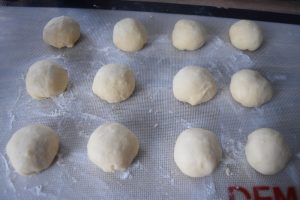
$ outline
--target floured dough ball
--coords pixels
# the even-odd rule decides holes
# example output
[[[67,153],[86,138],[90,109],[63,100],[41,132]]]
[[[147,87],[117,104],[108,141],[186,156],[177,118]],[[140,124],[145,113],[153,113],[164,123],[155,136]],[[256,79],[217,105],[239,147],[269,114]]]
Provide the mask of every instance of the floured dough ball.
[[[182,69],[174,76],[173,83],[173,93],[176,99],[183,102],[186,102],[192,105],[197,105],[208,101],[215,96],[217,92],[217,88],[216,83],[211,74],[207,69],[195,66],[187,66]]]
[[[195,21],[191,20],[180,19],[175,25],[172,34],[172,43],[174,47],[180,50],[195,50],[203,46],[206,40],[207,34],[205,29],[204,26]]]
[[[246,107],[257,107],[269,101],[272,97],[273,92],[272,91],[272,87],[268,80],[266,79],[256,71],[247,69],[245,69],[237,72],[232,76],[230,86],[230,91],[233,98],[242,105]]]
[[[105,172],[113,172],[117,170],[123,170],[127,169],[137,154],[139,149],[139,142],[137,137],[127,128],[123,125],[118,123],[108,123],[98,127],[91,135],[87,146],[88,156],[90,160]]]
[[[248,137],[247,143],[245,148],[245,152],[248,163],[257,171],[265,175],[271,175],[275,174],[284,169],[290,159],[292,155],[291,151],[288,145],[285,141],[282,135],[278,132],[272,129],[268,128],[261,128],[251,133]]]
[[[80,36],[80,26],[75,20],[70,17],[66,16],[59,16],[61,17],[56,17],[50,20],[45,26],[43,30],[43,40],[48,44],[57,48],[68,47],[73,47],[75,43],[76,43]]]
[[[207,130],[199,128],[193,128],[185,130],[181,133],[177,139],[174,150],[174,158],[175,162],[180,170],[186,175],[192,177],[201,177],[209,175],[214,171],[220,161],[222,157],[222,149],[220,143],[219,143],[215,134]]]
[[[57,134],[50,128],[46,126],[40,125],[29,125],[31,126],[24,127],[15,132],[7,144],[6,149],[7,154],[10,162],[18,174],[23,175],[28,175],[32,174],[37,173],[49,167],[57,153],[59,148],[59,138]]]
[[[135,78],[132,70],[128,66],[119,64],[107,64],[109,65],[102,66],[99,70],[95,76],[92,87],[93,92],[99,97],[104,100],[110,103],[115,103],[123,101],[127,99],[133,93],[135,86]]]
[[[33,64],[29,69],[26,76],[26,88],[31,97],[35,99],[42,99],[58,95],[64,92],[68,84],[68,74],[66,70],[62,68],[63,67],[51,61],[47,60],[42,60]]]
[[[262,32],[255,22],[247,20],[240,20],[231,26],[229,31],[229,35],[232,45],[237,48],[243,50],[248,50],[253,51],[259,48],[261,45],[263,41],[263,36]]]
[[[142,24],[138,21],[134,19],[130,18],[125,18],[116,23],[113,30],[113,42],[116,47],[124,51],[129,52],[133,52],[142,49],[147,42],[147,34],[146,30]]]

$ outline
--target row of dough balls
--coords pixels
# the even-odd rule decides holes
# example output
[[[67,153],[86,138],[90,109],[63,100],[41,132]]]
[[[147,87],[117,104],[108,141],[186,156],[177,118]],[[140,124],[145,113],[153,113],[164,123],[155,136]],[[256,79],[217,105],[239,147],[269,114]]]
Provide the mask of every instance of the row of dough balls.
[[[13,134],[6,147],[7,154],[11,164],[17,172],[22,175],[28,175],[36,173],[49,167],[53,161],[59,149],[59,136],[50,128],[43,125],[32,125],[20,129]],[[135,134],[123,125],[118,123],[108,123],[100,126],[91,134],[87,146],[87,151],[88,157],[91,161],[105,172],[113,172],[117,170],[123,171],[129,167],[139,150],[139,141]],[[222,158],[222,149],[215,134],[210,131],[199,128],[191,128],[184,130],[178,137],[174,149],[174,160],[179,169],[186,175],[190,177],[201,177],[209,175],[216,169]],[[292,156],[291,150],[281,134],[275,130],[268,128],[260,128],[248,135],[248,139],[245,148],[245,152],[246,158],[251,167],[262,174],[267,175],[272,175],[277,173],[284,169]]]
[[[183,102],[186,102],[192,105],[197,105],[208,101],[216,95],[217,91],[217,86],[215,81],[210,72],[205,68],[194,66],[186,66],[177,72],[173,80],[173,93],[176,99]],[[92,92],[102,99],[110,103],[115,103],[123,101],[130,97],[135,88],[135,79],[133,71],[128,66],[119,64],[109,64],[101,67],[95,75],[92,87]],[[41,99],[55,96],[64,92],[68,84],[68,73],[63,67],[49,60],[43,60],[35,63],[29,68],[26,77],[26,88],[28,93],[35,99]],[[242,105],[248,107],[257,107],[269,101],[272,97],[272,87],[268,80],[266,79],[256,71],[248,69],[244,69],[237,72],[232,76],[230,86],[230,91],[233,98]]]
[[[57,48],[68,47],[73,47],[79,38],[80,36],[80,26],[73,18],[66,16],[60,16],[52,19],[46,24],[43,30],[43,40],[50,45]],[[146,30],[142,23],[132,18],[125,18],[116,23],[113,29],[113,42],[116,47],[127,52],[134,52],[143,48],[147,42],[148,38]],[[174,47],[180,50],[195,50],[201,48],[205,43],[207,39],[207,32],[204,26],[196,21],[192,20],[182,19],[175,24],[172,34],[172,43]],[[247,20],[240,20],[232,25],[229,30],[229,37],[232,44],[235,47],[242,50],[248,50],[253,51],[257,49],[261,46],[263,39],[263,35],[261,30],[255,22]]]

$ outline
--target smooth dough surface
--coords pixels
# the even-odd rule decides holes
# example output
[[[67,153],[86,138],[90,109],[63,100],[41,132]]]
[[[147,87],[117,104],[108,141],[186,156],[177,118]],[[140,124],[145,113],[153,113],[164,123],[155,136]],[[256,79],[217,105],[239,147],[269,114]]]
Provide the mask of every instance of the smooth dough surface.
[[[237,72],[232,76],[230,86],[230,91],[232,96],[237,102],[246,107],[258,107],[272,99],[273,92],[272,87],[268,80],[264,78],[261,74],[256,71],[247,69],[245,69]]]
[[[180,19],[175,25],[172,34],[172,43],[174,47],[180,50],[195,50],[203,46],[206,40],[207,34],[205,29],[204,26],[197,22],[192,20]]]
[[[61,17],[56,17],[50,20],[45,26],[43,30],[43,40],[48,44],[52,46],[57,48],[68,47],[68,48],[73,47],[75,43],[76,43],[80,36],[80,26],[75,20],[70,17],[66,16],[59,16]]]
[[[143,48],[147,42],[147,33],[145,27],[138,21],[134,19],[130,18],[125,18],[116,23],[113,30],[113,42],[116,47],[124,51],[129,52],[134,52],[139,50]]]
[[[248,163],[257,171],[265,175],[272,175],[277,173],[284,169],[290,159],[292,155],[291,151],[288,145],[281,134],[275,130],[268,128],[261,128],[251,133],[248,137],[247,143],[245,147],[245,152]]]
[[[7,154],[10,162],[18,174],[23,175],[28,175],[32,174],[37,173],[49,167],[57,153],[59,148],[59,138],[57,134],[50,128],[46,126],[42,125],[31,125],[22,128],[15,132],[7,144],[6,149]]]
[[[230,28],[229,33],[230,40],[233,46],[239,49],[244,50],[254,51],[260,47],[263,41],[263,35],[261,29],[259,28],[255,22],[248,20],[240,20],[232,25]]]
[[[177,139],[174,150],[174,158],[175,162],[180,170],[186,175],[192,177],[201,177],[209,175],[214,171],[222,157],[222,149],[220,144],[215,134],[207,130],[199,128],[193,128],[185,130],[181,133]]]
[[[51,61],[47,60],[42,60],[33,64],[29,69],[26,76],[26,89],[30,96],[35,99],[42,99],[58,95],[62,93],[66,90],[68,83],[68,74],[66,70],[61,66]]]
[[[127,99],[133,93],[135,86],[135,78],[132,70],[128,66],[119,64],[109,64],[101,67],[98,71],[94,78],[92,89],[93,93],[102,99],[110,103],[115,103],[123,101]]]
[[[216,83],[211,74],[207,69],[201,67],[193,66],[187,66],[176,72],[178,73],[174,76],[173,83],[173,93],[176,99],[183,102],[186,102],[192,105],[197,105],[208,101],[215,96],[217,92],[217,88]]]
[[[139,142],[137,137],[127,128],[123,125],[118,123],[108,123],[100,126],[94,131],[90,137],[87,147],[88,155],[89,159],[100,168],[105,172],[113,172],[117,170],[123,170],[127,169],[137,154],[139,149]]]

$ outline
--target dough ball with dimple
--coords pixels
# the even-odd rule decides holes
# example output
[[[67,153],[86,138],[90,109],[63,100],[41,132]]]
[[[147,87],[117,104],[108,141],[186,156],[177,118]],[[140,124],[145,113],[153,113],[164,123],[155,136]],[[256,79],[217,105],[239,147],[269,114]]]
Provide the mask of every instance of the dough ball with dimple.
[[[130,18],[125,18],[116,23],[113,30],[113,42],[116,47],[124,51],[129,52],[134,52],[139,50],[143,48],[147,42],[147,34],[146,30],[143,25],[138,21],[134,19]]]
[[[195,50],[203,46],[206,40],[207,34],[205,29],[204,26],[197,22],[192,20],[188,20],[182,19],[175,24],[172,34],[172,43],[174,47],[180,50]]]
[[[135,78],[132,70],[128,66],[119,64],[107,64],[109,65],[102,66],[99,70],[95,76],[92,87],[93,92],[99,97],[104,100],[110,103],[115,103],[123,101],[127,99],[133,93],[135,86]]]
[[[75,43],[76,43],[80,36],[80,26],[75,20],[70,17],[66,16],[59,16],[61,17],[56,17],[50,20],[45,26],[43,30],[43,40],[48,44],[57,48],[68,47],[73,47]]]
[[[246,107],[257,107],[267,102],[271,99],[273,94],[272,87],[268,80],[264,78],[261,74],[256,71],[247,69],[245,69],[237,72],[232,76],[230,86],[230,91],[233,98],[242,105]]]
[[[66,70],[61,66],[51,61],[47,60],[42,60],[33,64],[29,69],[26,76],[26,88],[28,93],[35,99],[42,99],[58,95],[64,92],[67,87],[68,83],[68,74]]]
[[[247,20],[240,20],[232,25],[230,28],[229,33],[230,40],[233,46],[239,49],[244,50],[248,50],[253,51],[259,48],[261,45],[263,41],[263,35],[261,30],[255,22]]]
[[[42,125],[31,125],[22,128],[15,132],[7,144],[6,149],[7,154],[10,161],[16,172],[22,175],[28,175],[32,174],[37,173],[49,167],[56,155],[58,151],[59,147],[59,138],[57,134],[50,128],[46,126]]]
[[[253,131],[248,137],[247,143],[245,147],[245,152],[248,163],[257,171],[265,175],[272,175],[277,173],[284,169],[290,159],[292,155],[291,151],[288,145],[281,134],[275,130],[268,128],[263,128]]]
[[[92,133],[88,142],[87,149],[89,159],[100,168],[105,172],[113,172],[117,170],[121,170],[122,171],[128,168],[131,163],[136,156],[138,152],[139,148],[139,143],[138,139],[133,132],[123,125],[118,123],[108,123],[100,126]]]
[[[216,83],[211,74],[207,69],[201,67],[193,66],[187,66],[182,69],[174,76],[173,83],[173,93],[176,99],[183,102],[186,102],[192,105],[197,105],[208,101],[215,96],[217,92],[217,88]]]
[[[192,177],[201,177],[209,175],[214,171],[220,161],[222,157],[222,149],[220,144],[215,134],[207,130],[199,128],[192,128],[186,130],[181,133],[177,139],[174,150],[174,158],[175,162],[180,170],[186,175]]]

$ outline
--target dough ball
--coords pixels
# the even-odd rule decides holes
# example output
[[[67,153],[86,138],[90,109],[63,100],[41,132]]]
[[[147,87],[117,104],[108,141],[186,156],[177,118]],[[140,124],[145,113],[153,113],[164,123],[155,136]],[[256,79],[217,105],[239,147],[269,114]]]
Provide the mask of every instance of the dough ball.
[[[50,128],[46,126],[40,125],[29,125],[31,126],[24,127],[15,132],[7,144],[6,149],[7,154],[10,162],[18,174],[23,175],[28,175],[32,174],[37,173],[49,167],[57,153],[59,148],[59,138],[57,134]]]
[[[57,48],[68,47],[68,48],[73,47],[75,43],[76,43],[80,36],[80,26],[75,20],[70,17],[66,16],[59,16],[61,17],[56,17],[50,20],[45,26],[43,30],[43,40],[48,44]]]
[[[123,170],[127,169],[137,154],[139,149],[139,142],[137,137],[127,128],[123,125],[118,123],[108,123],[98,127],[91,135],[87,146],[88,156],[90,160],[105,172],[113,172],[117,170]]]
[[[195,21],[191,20],[180,19],[175,25],[172,34],[172,43],[174,47],[180,50],[195,50],[203,46],[206,40],[206,31],[204,27],[204,26]]]
[[[257,171],[265,175],[271,175],[275,174],[284,169],[292,155],[291,151],[288,145],[280,133],[272,129],[268,128],[261,128],[251,133],[248,137],[247,143],[245,147],[245,152],[248,163]]]
[[[261,45],[263,41],[263,37],[262,32],[255,22],[247,20],[240,20],[232,25],[230,28],[229,33],[230,40],[233,46],[239,49],[244,50],[248,50],[253,51],[259,48]]]
[[[208,101],[216,95],[217,91],[217,87],[215,81],[210,73],[207,69],[195,66],[187,66],[182,69],[178,71],[173,80],[173,93],[176,99],[183,102],[186,102],[192,105],[197,105]]]
[[[230,91],[233,98],[242,105],[246,107],[257,107],[269,101],[272,97],[272,87],[268,80],[266,79],[256,71],[247,69],[245,69],[237,72],[232,76],[230,86]]]
[[[124,51],[129,52],[133,52],[142,49],[147,42],[147,34],[146,30],[142,24],[138,21],[134,19],[130,18],[125,18],[116,23],[113,30],[113,42],[116,47]]]
[[[62,68],[63,67],[51,61],[47,60],[42,60],[33,64],[29,69],[26,76],[26,88],[28,93],[35,99],[42,99],[58,95],[62,93],[66,90],[68,83],[68,74],[66,70]]]
[[[222,157],[222,149],[220,143],[219,143],[215,134],[207,130],[199,128],[193,128],[185,130],[181,133],[177,139],[174,150],[174,158],[175,162],[180,170],[186,175],[192,177],[201,177],[206,176],[211,174],[217,166]]]
[[[102,99],[110,103],[115,103],[123,101],[127,99],[133,93],[135,86],[135,79],[134,75],[132,71],[128,66],[119,64],[109,64],[100,68],[95,77],[93,82],[92,89],[95,94]]]

